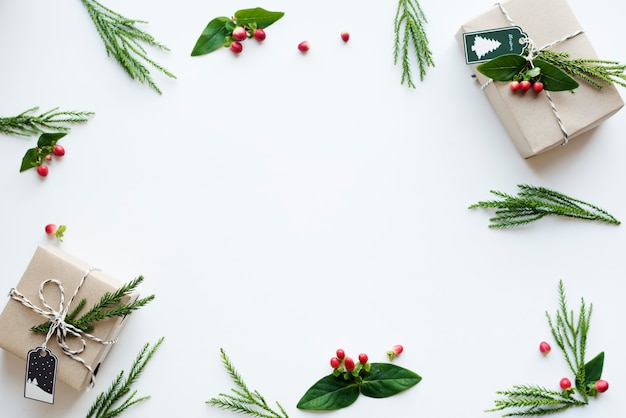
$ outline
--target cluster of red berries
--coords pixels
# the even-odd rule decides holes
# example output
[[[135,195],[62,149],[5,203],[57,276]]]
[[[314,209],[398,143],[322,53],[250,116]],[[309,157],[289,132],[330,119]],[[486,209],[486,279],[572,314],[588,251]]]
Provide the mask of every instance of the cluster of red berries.
[[[598,393],[602,393],[609,389],[609,385],[607,381],[601,379],[593,383],[593,385],[590,385],[590,389],[594,390]],[[571,391],[572,384],[569,378],[565,377],[560,380],[559,384],[562,390],[567,391]],[[551,347],[548,342],[542,341],[539,346],[539,349],[542,354],[547,355],[551,351]]]
[[[262,41],[266,39],[266,34],[263,29],[259,28],[255,29],[247,28],[243,26],[238,26],[233,29],[231,36],[233,40],[230,45],[230,49],[233,53],[238,54],[242,52],[243,46],[241,42],[248,38],[254,38],[258,41]],[[300,52],[305,53],[310,49],[310,41],[306,40],[300,42],[297,47]],[[341,39],[347,43],[350,38],[350,34],[345,31],[340,34]]]
[[[520,81],[513,81],[509,84],[511,91],[515,92],[519,90],[524,91],[528,91],[532,87],[533,90],[538,93],[544,89],[544,84],[540,81],[536,81],[532,82],[532,84],[530,80],[524,80]]]
[[[368,363],[368,356],[364,353],[358,354],[358,364],[352,358],[347,356],[344,350],[340,348],[336,350],[336,356],[330,359],[330,364],[333,369],[333,375],[338,376],[342,376],[347,380],[353,377],[363,376],[366,373],[370,371],[370,363]]]
[[[56,144],[52,149],[51,153],[48,153],[45,157],[45,161],[51,161],[54,156],[61,157],[65,155],[65,150],[62,145]],[[45,177],[49,174],[49,169],[47,165],[42,163],[42,164],[38,165],[36,169],[37,172],[40,176]]]

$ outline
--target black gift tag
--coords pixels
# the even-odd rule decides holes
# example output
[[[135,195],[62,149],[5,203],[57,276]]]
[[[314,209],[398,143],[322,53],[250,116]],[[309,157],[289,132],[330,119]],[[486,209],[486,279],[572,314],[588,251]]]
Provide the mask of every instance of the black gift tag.
[[[57,358],[48,348],[38,347],[29,351],[27,357],[27,361],[24,396],[27,398],[51,404],[54,404],[54,398],[57,364]]]
[[[466,63],[471,64],[487,61],[502,55],[510,54],[523,55],[525,50],[528,46],[528,40],[527,36],[519,26],[511,26],[509,27],[485,30],[481,31],[465,33],[463,35]]]

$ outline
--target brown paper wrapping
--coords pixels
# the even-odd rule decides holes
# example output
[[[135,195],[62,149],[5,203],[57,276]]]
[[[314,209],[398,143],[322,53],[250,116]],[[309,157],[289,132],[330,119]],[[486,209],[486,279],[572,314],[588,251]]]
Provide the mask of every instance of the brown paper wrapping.
[[[485,88],[484,92],[520,153],[525,159],[556,147],[564,143],[564,136],[560,129],[555,115],[544,93],[536,94],[532,91],[512,93],[506,82],[493,82]],[[568,134],[571,139],[595,127],[617,112],[624,104],[616,88],[612,85],[606,85],[600,90],[579,79],[580,85],[573,94],[569,92],[550,92],[551,96]],[[566,0],[512,0],[501,3],[516,25],[521,27],[539,48],[582,29]],[[463,49],[463,33],[511,26],[499,8],[495,5],[487,12],[464,24],[455,36]],[[571,58],[598,58],[586,35],[583,33],[571,39],[549,48],[558,52],[568,52]],[[471,65],[480,85],[484,85],[489,79],[476,71],[476,64]]]
[[[65,294],[65,304],[69,301],[79,282],[91,266],[69,255],[56,246],[39,246],[16,288],[21,293],[34,305],[44,309],[38,294],[40,284],[47,279],[52,278],[61,281]],[[15,300],[9,299],[6,306],[0,315],[0,347],[12,353],[25,361],[28,350],[42,345],[45,340],[46,334],[29,331],[31,327],[46,322],[45,318]],[[53,336],[47,345],[58,358],[56,378],[78,391],[84,390],[90,383],[89,371],[81,364],[63,353]],[[105,292],[113,292],[120,288],[122,284],[97,270],[90,273],[78,293],[69,311],[83,298],[87,298],[87,304],[79,316],[100,300]],[[79,355],[96,371],[113,345],[105,345],[86,338],[86,350]],[[113,318],[97,322],[91,334],[103,340],[114,340],[122,328],[126,318]],[[44,294],[46,302],[54,309],[58,309],[60,300],[58,288],[52,284],[45,286]],[[71,348],[80,348],[80,341],[74,337],[68,337],[66,341]],[[137,298],[139,294],[127,295],[123,302],[127,303]]]

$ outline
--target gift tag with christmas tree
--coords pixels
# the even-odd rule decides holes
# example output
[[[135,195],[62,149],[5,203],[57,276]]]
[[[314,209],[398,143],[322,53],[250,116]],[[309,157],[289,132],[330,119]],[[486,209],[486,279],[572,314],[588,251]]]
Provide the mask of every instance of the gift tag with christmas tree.
[[[24,397],[51,404],[55,403],[54,402],[55,384],[56,380],[57,362],[57,358],[48,348],[38,347],[29,351],[27,356]]]
[[[510,27],[486,30],[474,32],[464,33],[463,37],[466,61],[467,64],[472,64],[487,61],[502,55],[512,54],[523,55],[524,52],[528,45],[528,37],[519,26],[510,26]]]

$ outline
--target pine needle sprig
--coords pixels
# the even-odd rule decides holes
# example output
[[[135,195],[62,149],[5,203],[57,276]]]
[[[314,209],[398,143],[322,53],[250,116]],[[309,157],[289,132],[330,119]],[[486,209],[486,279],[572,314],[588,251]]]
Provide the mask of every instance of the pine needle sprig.
[[[148,85],[160,94],[162,93],[153,80],[150,71],[145,64],[149,65],[170,78],[176,78],[172,73],[148,57],[147,52],[142,43],[164,51],[169,51],[168,47],[156,41],[153,36],[137,28],[136,24],[148,23],[140,20],[129,19],[103,5],[95,0],[81,0],[93,22],[100,37],[104,43],[108,57],[112,56],[122,67],[131,78]]]
[[[47,131],[58,132],[67,132],[71,129],[65,124],[77,124],[87,122],[90,116],[94,115],[94,112],[78,111],[58,111],[58,107],[37,115],[31,114],[38,111],[39,107],[32,107],[16,116],[10,117],[0,118],[0,133],[27,137],[34,135],[42,134]]]
[[[279,402],[276,402],[280,412],[277,412],[270,408],[263,396],[256,390],[253,391],[248,388],[241,376],[234,367],[223,349],[220,349],[222,361],[227,371],[237,388],[231,388],[231,392],[235,394],[220,393],[218,397],[206,401],[207,404],[227,410],[260,418],[288,418],[286,411]]]
[[[626,88],[626,65],[614,61],[595,59],[569,59],[569,54],[564,52],[556,52],[548,50],[544,50],[540,52],[539,57],[549,63],[559,68],[569,74],[578,77],[599,89],[603,87],[603,83],[612,84],[614,83]]]
[[[425,15],[419,4],[418,0],[399,0],[398,6],[394,20],[394,30],[395,34],[394,43],[394,65],[397,65],[400,58],[402,69],[401,84],[407,83],[410,88],[416,88],[413,78],[411,67],[411,59],[410,55],[411,47],[415,55],[419,70],[420,81],[423,81],[428,67],[434,67],[434,63],[430,49],[425,27],[427,20]]]
[[[77,319],[75,319],[85,306],[87,301],[84,298],[79,301],[77,305],[65,318],[65,322],[78,328],[86,332],[90,332],[94,330],[94,324],[99,321],[116,317],[124,317],[144,306],[154,299],[156,295],[150,295],[144,298],[138,299],[129,303],[121,303],[122,299],[126,296],[134,292],[139,285],[144,281],[143,275],[138,277],[124,285],[114,292],[106,292],[96,304],[88,311],[83,315]],[[30,331],[41,332],[48,332],[50,326],[50,322],[46,322],[32,327]]]
[[[509,228],[524,225],[540,219],[548,215],[562,216],[579,219],[604,222],[619,225],[621,222],[604,210],[596,206],[543,187],[538,187],[526,185],[517,185],[521,190],[516,197],[502,192],[492,190],[491,193],[503,199],[500,200],[481,201],[470,206],[469,209],[480,208],[494,208],[496,216],[490,219],[490,228]]]
[[[131,391],[132,387],[140,376],[148,363],[165,339],[162,336],[151,348],[149,344],[145,344],[135,359],[129,372],[126,378],[122,370],[115,378],[108,389],[104,392],[100,393],[88,412],[86,418],[112,418],[118,416],[123,412],[133,405],[146,400],[150,398],[150,396],[137,397],[137,390]],[[113,406],[126,397],[119,406]]]
[[[588,403],[573,397],[567,392],[554,391],[538,385],[515,385],[512,389],[495,392],[499,395],[503,396],[503,398],[495,400],[495,407],[486,411],[489,412],[501,411],[512,408],[517,410],[507,413],[503,417],[512,416],[542,416],[558,412],[574,406],[582,406]]]

